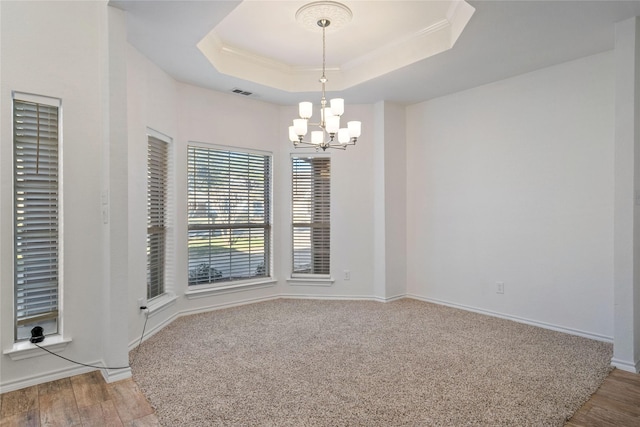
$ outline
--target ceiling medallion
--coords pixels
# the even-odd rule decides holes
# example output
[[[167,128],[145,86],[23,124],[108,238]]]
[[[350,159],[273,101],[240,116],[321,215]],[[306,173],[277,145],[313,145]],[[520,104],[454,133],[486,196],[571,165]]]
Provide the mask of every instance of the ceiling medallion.
[[[303,6],[296,12],[296,21],[308,30],[317,31],[319,26],[319,21],[324,20],[331,22],[331,30],[334,31],[341,28],[351,21],[352,17],[352,12],[348,7],[340,3],[333,1],[316,1]]]

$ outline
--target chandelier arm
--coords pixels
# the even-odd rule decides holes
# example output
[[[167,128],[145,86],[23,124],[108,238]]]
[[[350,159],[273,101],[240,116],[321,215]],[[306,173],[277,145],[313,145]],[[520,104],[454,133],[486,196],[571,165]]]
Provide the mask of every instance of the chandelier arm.
[[[346,143],[338,143],[324,142],[321,144],[315,144],[311,142],[303,140],[296,141],[294,144],[294,148],[303,148],[312,147],[317,149],[321,147],[324,151],[329,148],[334,149],[346,150],[347,146],[353,146],[357,144],[355,138]]]
[[[305,141],[295,141],[297,142],[293,144],[295,149],[313,147],[317,151],[321,148],[325,151],[327,147],[322,145],[320,145]]]

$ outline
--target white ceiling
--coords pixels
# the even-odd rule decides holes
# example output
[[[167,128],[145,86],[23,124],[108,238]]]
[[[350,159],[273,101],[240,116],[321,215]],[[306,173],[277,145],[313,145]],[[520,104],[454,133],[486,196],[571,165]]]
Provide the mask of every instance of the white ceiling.
[[[469,1],[475,12],[453,48],[410,64],[398,63],[399,68],[341,90],[340,95],[349,103],[371,103],[383,100],[404,104],[411,104],[614,48],[614,23],[640,14],[640,1]],[[309,97],[302,93],[280,89],[269,81],[247,75],[240,78],[221,73],[196,45],[212,31],[225,44],[295,67],[309,67],[315,59],[321,67],[321,34],[312,34],[295,21],[295,11],[307,1],[276,1],[259,0],[237,1],[197,1],[111,0],[110,4],[126,11],[128,39],[133,46],[177,80],[224,92],[237,88],[254,93],[250,97],[280,104],[294,104]],[[365,1],[343,0],[353,12],[353,20],[342,29],[327,33],[327,89],[331,98],[331,67],[338,69],[347,57],[360,58],[380,48],[381,40],[400,40],[431,25],[435,18],[430,16],[450,7],[451,1]],[[395,56],[390,51],[387,62]]]
[[[318,90],[318,79],[322,74],[322,28],[317,25],[322,18],[331,22],[325,30],[328,49],[326,67],[330,90],[341,91],[452,48],[474,11],[472,7],[462,0],[372,2],[368,1],[350,1],[349,6],[331,1],[320,1],[309,3],[303,0],[287,1],[243,1],[197,44],[218,72],[285,91],[301,92]]]
[[[214,28],[220,38],[247,51],[258,52],[281,62],[304,66],[319,66],[321,59],[321,28],[316,25],[314,33],[296,22],[296,13],[299,8],[313,1],[295,0],[296,1],[243,1]],[[350,59],[371,51],[401,35],[414,33],[435,23],[445,17],[450,1],[355,1],[344,1],[343,4],[348,5],[354,17],[341,29],[333,31],[334,26],[330,25],[327,29],[328,60],[332,63],[346,63]]]

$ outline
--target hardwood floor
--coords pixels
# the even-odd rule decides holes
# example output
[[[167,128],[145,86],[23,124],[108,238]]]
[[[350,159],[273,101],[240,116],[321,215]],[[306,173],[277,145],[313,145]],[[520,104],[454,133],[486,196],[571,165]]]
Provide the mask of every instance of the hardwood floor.
[[[598,390],[574,415],[564,427],[589,427],[593,426],[604,427],[625,427],[640,426],[640,375],[627,372],[616,369],[612,371]]]
[[[0,427],[79,426],[142,427],[161,426],[152,408],[133,380],[129,379],[107,384],[99,372],[96,371],[35,386],[2,394],[0,401]]]
[[[159,426],[159,422],[150,405],[131,378],[107,385],[98,370],[90,373],[39,385],[7,393],[0,396],[0,427],[79,426],[125,426],[136,427]],[[640,375],[614,369],[599,389],[581,409],[566,423],[564,427],[640,427]]]

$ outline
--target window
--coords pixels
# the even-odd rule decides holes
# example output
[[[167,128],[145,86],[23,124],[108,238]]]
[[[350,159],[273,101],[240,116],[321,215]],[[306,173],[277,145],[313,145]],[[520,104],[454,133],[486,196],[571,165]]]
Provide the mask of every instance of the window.
[[[147,298],[151,299],[163,294],[165,290],[165,276],[167,225],[167,198],[168,176],[168,143],[149,134],[148,139],[147,162]]]
[[[58,333],[59,323],[59,255],[60,251],[59,230],[60,211],[59,204],[59,136],[60,100],[24,94],[13,93],[13,159],[14,195],[14,275],[15,297],[15,340],[29,339],[30,331],[36,325],[43,327],[45,335]]]
[[[214,284],[218,285],[234,281],[270,276],[270,245],[271,227],[270,223],[271,155],[263,153],[239,151],[198,145],[188,145],[188,285]]]
[[[293,247],[293,275],[330,275],[330,157],[292,157],[292,225]]]

